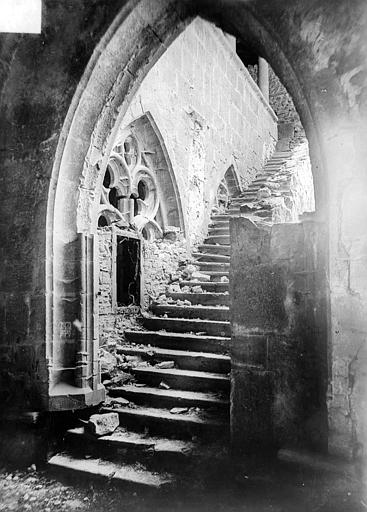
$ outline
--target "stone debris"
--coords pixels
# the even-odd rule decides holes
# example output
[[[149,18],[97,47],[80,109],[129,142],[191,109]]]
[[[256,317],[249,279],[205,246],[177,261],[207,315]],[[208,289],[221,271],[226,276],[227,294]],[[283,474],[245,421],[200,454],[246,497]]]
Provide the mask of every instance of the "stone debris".
[[[90,417],[86,426],[87,431],[92,434],[99,437],[113,433],[119,425],[119,417],[118,413],[112,412],[114,413],[95,414]]]
[[[210,281],[210,275],[197,271],[196,271],[191,274],[191,276],[192,280],[196,279],[197,281],[208,282]]]
[[[188,279],[190,279],[193,274],[198,270],[198,267],[192,264],[188,264],[183,270],[182,272],[182,276]]]
[[[264,188],[260,188],[257,193],[257,198],[260,199],[267,198],[271,196],[271,190],[267,187],[262,187]]]
[[[102,374],[109,375],[113,372],[117,365],[117,360],[115,356],[106,350],[102,348],[100,348],[99,353],[101,369]]]
[[[119,372],[112,380],[112,383],[116,385],[126,383],[133,379],[133,376],[129,373],[125,372],[121,371],[123,372]]]
[[[226,276],[222,276],[220,280],[222,283],[227,283],[229,282],[229,278]]]
[[[181,291],[180,285],[178,283],[174,283],[167,286],[167,293],[180,293]]]
[[[164,361],[157,363],[155,366],[160,369],[169,369],[174,368],[175,365],[174,361]]]
[[[125,406],[129,405],[130,401],[122,397],[114,397],[110,399],[109,403],[113,406]]]
[[[202,293],[204,292],[201,286],[195,286],[193,287],[192,288],[192,292],[195,293]]]
[[[173,407],[170,411],[171,414],[183,414],[189,412],[189,408],[185,407]]]

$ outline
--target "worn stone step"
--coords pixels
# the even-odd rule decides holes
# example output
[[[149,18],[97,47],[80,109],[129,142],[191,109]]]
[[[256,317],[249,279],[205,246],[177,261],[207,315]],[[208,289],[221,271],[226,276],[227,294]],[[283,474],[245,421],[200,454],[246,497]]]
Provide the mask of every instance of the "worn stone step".
[[[226,262],[230,263],[230,257],[229,255],[225,255],[212,253],[198,252],[194,252],[192,255],[193,257],[202,261],[207,261]]]
[[[227,374],[189,370],[174,369],[162,369],[154,367],[137,367],[130,370],[138,378],[139,382],[143,382],[156,387],[163,381],[172,388],[188,391],[225,391],[229,390],[229,378]]]
[[[171,475],[165,474],[152,473],[146,469],[139,469],[132,465],[108,461],[96,458],[78,458],[66,453],[62,453],[54,456],[47,462],[50,469],[69,474],[75,474],[79,477],[102,479],[116,484],[128,486],[159,489],[173,484],[174,479]]]
[[[195,318],[191,319],[179,318],[166,318],[150,316],[143,317],[143,326],[150,330],[163,330],[173,332],[199,333],[217,336],[230,336],[230,322],[224,321],[204,320]]]
[[[189,300],[192,304],[211,305],[229,305],[229,294],[227,293],[176,293],[178,292],[171,293],[167,292],[167,295],[175,300]]]
[[[162,389],[155,387],[139,387],[132,385],[123,385],[125,386],[112,388],[109,391],[109,396],[114,397],[122,397],[138,405],[148,405],[160,408],[187,407],[214,408],[228,410],[229,406],[229,400],[222,397],[217,393],[197,391],[188,391],[173,389]]]
[[[229,234],[229,223],[227,226],[223,227],[217,227],[209,228],[208,232],[209,236],[218,235],[225,235]]]
[[[229,320],[229,307],[225,306],[202,306],[198,305],[192,306],[181,306],[166,304],[158,304],[154,303],[151,307],[152,312],[159,316],[167,315],[174,318],[185,318],[189,319],[196,318],[214,320]]]
[[[229,245],[230,243],[230,239],[229,235],[212,235],[214,236],[209,236],[205,239],[204,244],[218,244]]]
[[[209,274],[209,273],[214,271],[219,272],[223,271],[225,273],[229,271],[230,263],[228,262],[213,262],[199,261],[194,264],[199,267],[201,272]]]
[[[231,248],[229,244],[221,244],[223,245],[206,243],[203,245],[198,246],[198,249],[203,253],[208,252],[216,254],[220,254],[229,256],[230,254]]]
[[[214,292],[224,292],[229,290],[229,283],[227,282],[217,282],[209,281],[211,282],[187,281],[182,281],[179,283],[181,287],[188,286],[201,286],[202,289],[207,291]]]
[[[124,458],[124,462],[144,462],[146,466],[152,466],[161,468],[167,462],[186,462],[193,454],[197,455],[201,454],[202,448],[199,444],[188,440],[176,439],[170,439],[165,437],[149,436],[141,432],[132,431],[119,427],[111,434],[100,437],[92,436],[85,432],[84,427],[76,427],[68,430],[66,434],[67,446],[74,453],[89,452],[105,459],[114,460],[121,459],[122,454]],[[153,459],[152,454],[154,454],[154,462],[152,465]]]
[[[202,352],[229,353],[230,337],[210,336],[182,333],[149,331],[125,330],[125,338],[128,342],[155,346],[163,348],[198,351]]]
[[[218,414],[209,414],[203,411],[190,411],[184,414],[171,414],[168,409],[154,408],[139,406],[135,408],[113,408],[105,407],[101,408],[101,412],[118,412],[120,420],[120,425],[135,431],[145,431],[148,429],[150,435],[158,433],[160,436],[173,435],[177,438],[185,438],[199,435],[207,437],[212,435],[219,436],[225,436],[228,432],[229,422],[228,415],[219,416]]]
[[[229,225],[230,217],[228,216],[224,216],[226,217],[222,220],[213,220],[209,223],[209,227],[225,227]]]
[[[252,185],[263,186],[267,184],[268,182],[268,178],[266,175],[265,177],[257,176],[253,181],[251,184]]]
[[[144,347],[139,347],[126,344],[117,348],[117,352],[120,354],[138,356],[150,362],[155,361],[159,362],[166,361],[174,361],[177,368],[190,370],[205,371],[223,373],[228,373],[230,370],[230,360],[229,356],[206,352],[196,352],[184,350],[166,349],[157,347],[153,348],[148,346]]]
[[[230,215],[227,213],[223,214],[212,214],[211,217],[211,222],[221,221],[225,221],[230,218]]]

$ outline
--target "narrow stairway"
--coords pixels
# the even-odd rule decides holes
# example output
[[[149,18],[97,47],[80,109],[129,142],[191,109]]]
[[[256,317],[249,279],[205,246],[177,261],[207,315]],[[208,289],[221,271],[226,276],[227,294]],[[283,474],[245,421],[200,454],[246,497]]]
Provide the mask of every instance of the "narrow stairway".
[[[259,191],[284,163],[288,156],[288,152],[275,152],[260,175],[241,196],[231,199],[229,207],[221,213],[212,214],[207,237],[194,254],[193,271],[170,285],[165,296],[153,303],[149,313],[142,317],[142,329],[126,330],[124,342],[116,350],[124,361],[130,361],[129,372],[130,378],[112,381],[108,387],[108,399],[98,412],[103,413],[119,413],[119,427],[111,434],[100,437],[90,436],[82,425],[67,431],[65,451],[52,457],[49,462],[50,467],[89,476],[98,476],[114,482],[153,488],[160,488],[195,479],[198,472],[206,472],[209,479],[218,461],[218,471],[224,471],[221,463],[226,457],[229,435],[230,356],[229,285],[230,247],[229,220],[231,216],[242,214],[240,209],[258,200]],[[248,214],[265,217],[270,212],[257,207],[255,215],[250,207]]]

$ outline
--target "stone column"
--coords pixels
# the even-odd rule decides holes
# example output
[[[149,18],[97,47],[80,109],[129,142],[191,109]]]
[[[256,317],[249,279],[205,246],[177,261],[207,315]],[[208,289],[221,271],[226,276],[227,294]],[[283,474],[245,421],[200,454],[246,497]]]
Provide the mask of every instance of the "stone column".
[[[263,95],[267,102],[269,102],[269,67],[267,61],[261,57],[259,57],[258,62],[259,85],[259,87]]]

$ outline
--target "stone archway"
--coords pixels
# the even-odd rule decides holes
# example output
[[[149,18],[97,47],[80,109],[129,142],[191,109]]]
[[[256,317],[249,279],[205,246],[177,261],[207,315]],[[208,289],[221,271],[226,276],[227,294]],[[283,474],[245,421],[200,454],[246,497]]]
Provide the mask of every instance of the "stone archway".
[[[80,395],[80,388],[84,389],[87,395],[94,396],[98,387],[98,364],[95,348],[97,335],[95,322],[94,285],[90,270],[93,264],[95,222],[93,218],[98,188],[101,182],[115,138],[116,131],[132,96],[146,74],[172,40],[184,27],[193,13],[190,2],[178,13],[173,2],[158,2],[151,12],[143,1],[130,12],[123,10],[114,22],[114,27],[106,35],[100,44],[99,59],[90,68],[90,75],[80,87],[80,98],[68,130],[65,124],[65,145],[63,149],[59,169],[54,166],[54,173],[59,175],[55,199],[53,229],[53,294],[48,295],[53,302],[48,309],[53,311],[52,334],[50,329],[49,355],[51,372],[51,396],[60,397],[58,389],[71,385],[67,395]],[[315,131],[307,101],[302,98],[303,114],[308,132]],[[145,25],[158,28],[147,35],[144,29]],[[319,153],[318,144],[314,144],[313,154]],[[134,35],[129,42],[125,41],[127,33]],[[287,70],[288,62],[284,56],[283,63]],[[125,50],[123,60],[120,50],[123,46]],[[55,398],[56,402],[63,403],[63,399]],[[101,400],[98,392],[95,402]],[[83,151],[80,139],[82,134],[83,140]],[[52,366],[59,368],[56,372],[52,370]],[[299,83],[292,74],[294,83]]]
[[[250,37],[259,51],[271,64],[292,95],[309,139],[315,186],[317,212],[327,225],[327,239],[324,246],[329,265],[328,285],[331,293],[328,338],[330,393],[329,408],[332,449],[350,455],[366,437],[363,424],[365,409],[363,394],[365,383],[361,366],[366,359],[364,343],[366,331],[364,319],[366,315],[363,262],[366,258],[365,237],[356,227],[360,218],[364,218],[367,189],[365,169],[366,154],[365,135],[366,108],[365,63],[366,44],[365,39],[366,12],[364,2],[356,0],[352,5],[317,2],[311,8],[300,1],[271,4],[260,0],[249,3],[238,0],[234,2],[127,2],[111,24],[111,14],[105,14],[98,25],[97,34],[107,32],[92,54],[98,36],[86,45],[83,62],[89,62],[70,103],[76,82],[62,80],[75,72],[75,68],[54,72],[51,88],[42,72],[64,62],[45,51],[44,58],[40,55],[36,73],[33,56],[37,49],[36,42],[12,40],[2,48],[8,68],[2,94],[5,128],[8,149],[4,163],[4,173],[12,184],[13,173],[17,172],[19,188],[25,191],[4,215],[4,225],[9,220],[9,243],[4,250],[4,310],[7,324],[4,334],[5,343],[11,345],[16,337],[24,350],[23,359],[37,374],[37,361],[42,360],[43,371],[48,360],[57,396],[90,396],[91,402],[100,400],[97,375],[93,386],[85,389],[76,386],[74,370],[93,366],[93,356],[84,362],[84,348],[93,341],[93,289],[86,270],[92,263],[90,212],[97,177],[103,171],[113,138],[114,127],[142,78],[193,14],[199,14],[218,23],[229,32],[241,37]],[[31,375],[26,385],[29,396],[41,394],[26,402],[47,407],[47,377],[44,370],[41,381]],[[15,283],[12,263],[16,246],[33,255],[22,266],[22,284]],[[22,83],[22,66],[28,59],[32,64],[27,89],[15,96],[12,85]],[[40,203],[36,219],[25,233],[19,230],[20,217]],[[353,192],[359,190],[358,207],[346,216],[342,205],[353,203]],[[49,49],[58,49],[61,34],[47,34]],[[35,156],[34,146],[40,149],[37,169],[28,164],[29,154]],[[60,100],[51,113],[48,109],[50,89]],[[43,178],[52,180],[35,192],[30,183]],[[36,325],[29,312],[30,304],[40,304]],[[20,334],[11,324],[14,316],[27,326]],[[38,90],[37,100],[29,106],[23,100]],[[47,22],[58,21],[58,14],[49,9]],[[43,332],[39,326],[46,325],[47,350],[44,354]],[[46,272],[39,271],[39,262],[46,258]],[[72,407],[86,404],[88,400],[79,397]],[[78,198],[84,206],[76,220]],[[28,355],[29,347],[34,345],[37,356]],[[45,294],[47,306],[45,323],[43,304]],[[29,124],[22,124],[22,116],[28,116]],[[40,122],[43,118],[52,119],[49,125]],[[42,274],[36,285],[31,279]],[[363,279],[354,278],[362,271]],[[47,222],[45,212],[48,193]],[[67,401],[59,407],[70,407]],[[10,203],[5,195],[4,206]]]

